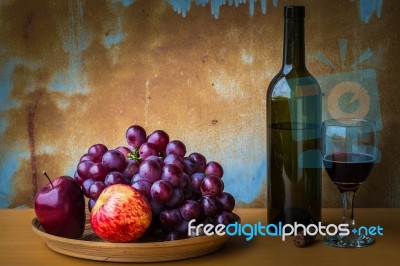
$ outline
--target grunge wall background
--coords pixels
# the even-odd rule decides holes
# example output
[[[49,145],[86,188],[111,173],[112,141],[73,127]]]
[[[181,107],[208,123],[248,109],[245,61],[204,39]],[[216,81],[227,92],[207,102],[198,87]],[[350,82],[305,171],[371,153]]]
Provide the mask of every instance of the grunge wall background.
[[[240,202],[239,206],[260,207],[265,206],[266,148],[266,88],[281,66],[283,37],[283,6],[290,4],[306,5],[306,42],[307,64],[311,73],[320,78],[325,90],[325,117],[340,115],[342,110],[361,116],[371,116],[381,121],[380,144],[382,159],[360,191],[356,201],[356,207],[400,207],[400,193],[399,138],[400,118],[398,76],[400,70],[399,41],[399,6],[396,0],[341,0],[335,1],[231,0],[163,1],[127,0],[93,1],[89,0],[41,1],[2,0],[0,7],[0,208],[31,207],[35,189],[46,183],[40,172],[45,170],[54,177],[61,175],[73,175],[78,161],[90,145],[100,142],[111,148],[125,144],[125,130],[132,124],[141,124],[149,133],[156,129],[166,130],[172,139],[179,139],[186,143],[188,150],[201,152],[210,160],[221,161],[225,170],[225,189],[233,194]],[[340,92],[338,103],[332,110],[328,108],[331,84],[346,79],[361,84],[368,93],[363,95],[350,91]],[[323,202],[324,207],[340,207],[340,197],[337,189],[324,173]]]

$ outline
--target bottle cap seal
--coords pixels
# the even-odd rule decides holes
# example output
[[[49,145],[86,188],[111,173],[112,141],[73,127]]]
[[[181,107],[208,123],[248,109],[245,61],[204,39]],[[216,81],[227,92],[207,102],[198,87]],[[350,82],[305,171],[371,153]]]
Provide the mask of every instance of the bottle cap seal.
[[[305,7],[303,6],[285,6],[284,9],[284,17],[287,18],[301,18],[305,16]]]

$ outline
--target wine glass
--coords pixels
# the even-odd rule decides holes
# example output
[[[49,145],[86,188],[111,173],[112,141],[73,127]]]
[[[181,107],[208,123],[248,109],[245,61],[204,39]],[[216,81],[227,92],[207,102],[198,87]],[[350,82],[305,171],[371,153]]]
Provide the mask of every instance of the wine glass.
[[[328,235],[324,237],[323,242],[331,246],[338,247],[364,247],[374,244],[374,239],[369,236],[358,234],[355,228],[355,221],[353,211],[353,205],[355,194],[358,189],[366,180],[372,169],[377,157],[377,134],[375,122],[361,119],[333,119],[322,122],[322,155],[324,166],[330,178],[340,191],[341,193],[343,208],[343,219],[342,223],[349,225],[350,234],[346,236],[341,236],[338,234],[331,236]]]

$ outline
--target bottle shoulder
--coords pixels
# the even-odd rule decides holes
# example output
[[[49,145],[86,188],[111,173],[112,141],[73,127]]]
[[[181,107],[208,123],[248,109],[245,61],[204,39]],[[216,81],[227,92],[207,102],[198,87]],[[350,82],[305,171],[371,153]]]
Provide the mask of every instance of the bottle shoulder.
[[[319,85],[316,79],[305,67],[300,69],[293,68],[288,72],[284,71],[288,69],[286,69],[283,67],[274,77],[271,81],[268,87],[267,96],[275,98],[280,97],[290,98],[293,94],[294,91],[298,91],[302,87],[309,87],[308,91],[312,86],[314,93],[312,94],[320,94],[321,92]]]

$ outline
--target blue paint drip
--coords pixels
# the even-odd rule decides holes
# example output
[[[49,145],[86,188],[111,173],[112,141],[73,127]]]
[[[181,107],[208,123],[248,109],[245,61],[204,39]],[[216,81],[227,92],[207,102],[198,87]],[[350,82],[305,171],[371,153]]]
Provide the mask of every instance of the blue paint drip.
[[[376,11],[378,17],[380,18],[381,16],[383,0],[359,0],[359,11],[361,20],[365,23],[368,23],[372,16],[375,11]]]
[[[186,16],[186,13],[189,9],[190,11],[190,0],[168,0],[168,1],[172,6],[174,11],[180,14],[184,17]]]
[[[124,35],[122,32],[122,18],[120,17],[118,17],[117,22],[117,33],[115,34],[110,34],[104,38],[104,45],[107,49],[114,45],[118,44],[119,43],[124,39]]]
[[[341,60],[341,66],[344,71],[345,68],[345,63],[347,50],[347,46],[348,40],[346,39],[340,39],[338,40],[339,44]]]
[[[367,60],[371,58],[373,54],[371,50],[370,49],[369,47],[367,50],[367,51],[364,52],[351,66],[352,69],[355,69],[357,66],[358,65]]]
[[[254,0],[249,0],[249,8],[250,16],[254,16]]]
[[[265,1],[261,1],[261,5],[262,13],[265,14],[266,14],[267,8],[266,0]]]
[[[202,5],[201,6],[205,7],[205,6],[208,2],[208,0],[196,0],[196,4],[198,5]],[[232,0],[229,0],[229,2],[232,2]]]
[[[133,0],[112,0],[113,4],[114,2],[115,4],[120,2],[126,7],[130,6],[135,1]]]
[[[218,0],[196,0],[196,5],[205,7],[207,3],[210,4],[211,13],[213,14],[216,19],[219,17],[220,7],[228,3],[229,6],[233,6],[238,7],[242,4],[249,3],[249,12],[250,16],[253,16],[255,11],[255,3],[257,0]],[[190,0],[168,0],[168,3],[172,6],[173,10],[184,17],[185,17],[187,13],[190,9]],[[262,13],[265,14],[267,9],[267,0],[261,0],[261,5]],[[276,7],[278,3],[278,0],[273,0],[274,7]]]
[[[5,66],[0,68],[0,111],[3,111],[12,108],[18,107],[20,103],[19,102],[14,100],[14,99],[9,98],[9,94],[13,86],[13,83],[12,76],[15,66],[16,66],[21,63],[21,60],[17,59],[11,59]]]

